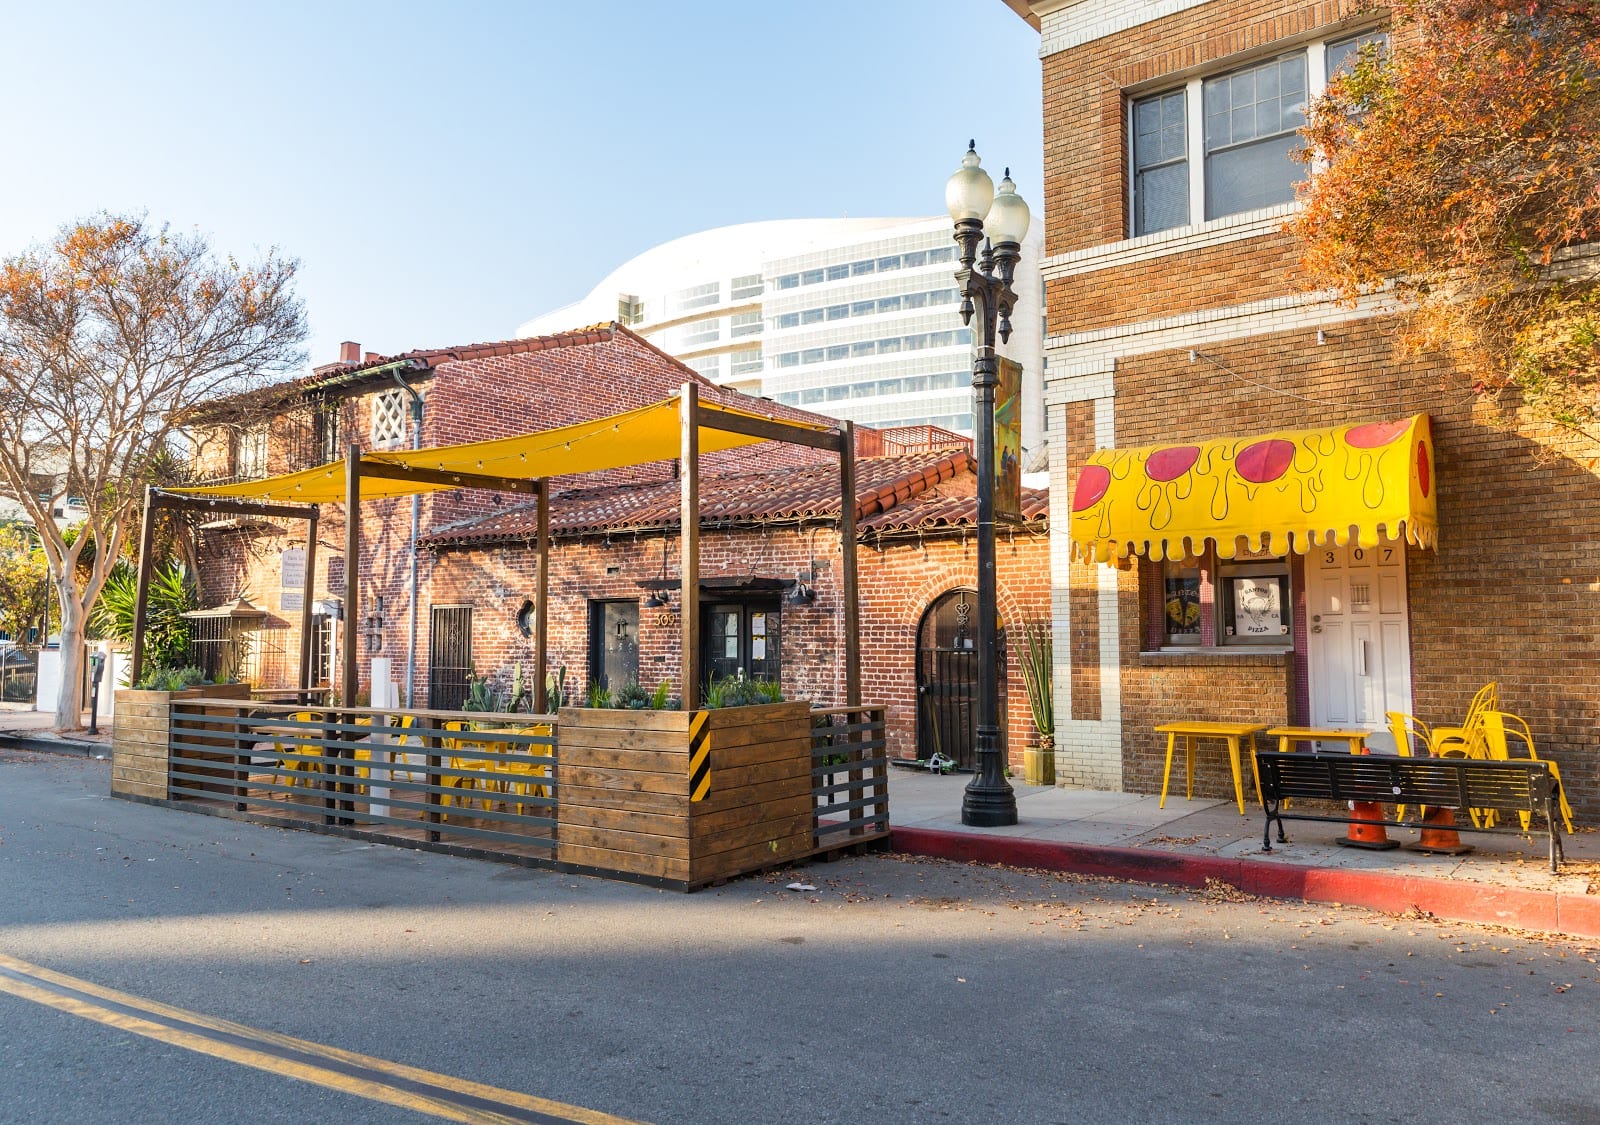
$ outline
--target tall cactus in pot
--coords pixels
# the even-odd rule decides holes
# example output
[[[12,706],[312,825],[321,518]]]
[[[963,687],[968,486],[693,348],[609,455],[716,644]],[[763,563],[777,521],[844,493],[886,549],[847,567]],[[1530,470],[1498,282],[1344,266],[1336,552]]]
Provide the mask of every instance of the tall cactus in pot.
[[[1018,659],[1036,735],[1024,752],[1024,778],[1028,784],[1051,785],[1055,782],[1053,695],[1053,641],[1050,622],[1038,619],[1028,619],[1022,625]]]

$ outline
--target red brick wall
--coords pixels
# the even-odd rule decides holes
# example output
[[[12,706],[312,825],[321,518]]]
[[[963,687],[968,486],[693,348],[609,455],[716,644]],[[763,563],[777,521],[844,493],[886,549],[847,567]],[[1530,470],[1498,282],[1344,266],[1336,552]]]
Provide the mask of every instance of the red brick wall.
[[[915,648],[921,616],[943,592],[976,583],[974,540],[954,538],[892,540],[881,549],[858,548],[863,703],[886,705],[891,755],[915,757],[917,708]],[[791,578],[814,558],[821,564],[815,584],[818,599],[808,606],[781,605],[783,680],[785,694],[829,706],[844,704],[843,628],[838,538],[832,529],[802,532],[787,528],[762,531],[706,532],[702,537],[702,577],[749,575]],[[679,690],[679,600],[674,593],[672,610],[658,613],[643,607],[639,580],[660,573],[660,538],[615,537],[608,549],[602,541],[558,542],[551,558],[550,668],[564,664],[581,692],[587,688],[588,601],[609,598],[640,598],[640,681],[647,688],[666,678]],[[534,586],[534,553],[519,547],[441,552],[433,567],[432,602],[474,604],[473,647],[476,668],[504,687],[517,660],[532,668],[532,641],[517,634],[513,615]],[[1048,547],[1044,537],[1001,533],[998,549],[1001,615],[1006,622],[1048,618]],[[1018,769],[1031,724],[1014,651],[1008,661],[1008,743],[1014,767]],[[679,574],[677,539],[669,543],[669,576]]]
[[[1450,377],[1440,357],[1396,360],[1387,321],[1361,320],[1327,326],[1324,345],[1308,329],[1208,345],[1204,351],[1235,376],[1176,351],[1122,360],[1117,370],[1117,445],[1126,446],[1430,413],[1436,442],[1440,543],[1437,551],[1407,548],[1414,712],[1431,723],[1458,722],[1476,688],[1498,680],[1503,708],[1528,718],[1543,754],[1559,762],[1574,801],[1589,817],[1600,813],[1600,685],[1593,674],[1600,651],[1600,635],[1593,625],[1600,586],[1600,481],[1576,452],[1533,442]],[[1125,784],[1130,790],[1155,790],[1164,749],[1150,730],[1181,699],[1186,716],[1277,721],[1303,706],[1304,657],[1142,657],[1139,578],[1131,571],[1120,578]],[[1080,460],[1089,439],[1073,429],[1071,457]],[[1074,587],[1094,580],[1074,567]],[[1209,796],[1225,796],[1227,789],[1207,782]],[[1226,775],[1207,765],[1201,772],[1215,779]]]

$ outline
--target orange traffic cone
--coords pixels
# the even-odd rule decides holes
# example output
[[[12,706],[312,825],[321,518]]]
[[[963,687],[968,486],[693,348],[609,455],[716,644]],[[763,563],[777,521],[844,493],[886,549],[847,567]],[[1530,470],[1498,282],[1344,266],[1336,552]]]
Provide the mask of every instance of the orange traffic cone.
[[[1463,855],[1474,851],[1472,846],[1462,844],[1455,826],[1453,810],[1449,808],[1435,807],[1426,810],[1423,820],[1423,827],[1419,839],[1411,848],[1417,851],[1432,854]]]
[[[1339,845],[1373,850],[1387,850],[1399,847],[1398,842],[1388,840],[1383,823],[1353,823],[1349,825],[1346,838],[1338,841]],[[1382,805],[1376,802],[1359,802],[1351,801],[1350,806],[1353,816],[1359,820],[1377,822],[1383,819]]]

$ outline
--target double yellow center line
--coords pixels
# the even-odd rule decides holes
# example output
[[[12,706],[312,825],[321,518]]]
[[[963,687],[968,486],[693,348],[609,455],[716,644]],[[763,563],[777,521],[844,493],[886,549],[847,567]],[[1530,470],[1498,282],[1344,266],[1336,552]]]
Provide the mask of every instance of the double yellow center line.
[[[58,973],[0,954],[0,991],[115,1028],[203,1054],[346,1093],[454,1121],[478,1123],[539,1123],[545,1125],[638,1125],[627,1119],[473,1082],[185,1011]]]

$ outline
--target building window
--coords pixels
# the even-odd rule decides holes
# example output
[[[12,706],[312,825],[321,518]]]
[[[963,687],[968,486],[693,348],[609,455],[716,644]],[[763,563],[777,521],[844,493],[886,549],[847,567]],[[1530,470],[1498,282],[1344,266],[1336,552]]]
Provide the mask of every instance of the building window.
[[[730,337],[735,338],[760,334],[762,330],[762,316],[760,312],[750,312],[748,313],[734,314],[730,319]]]
[[[639,654],[638,650],[639,608],[637,601],[596,601],[589,602],[589,681],[611,692],[639,682]]]
[[[1284,646],[1290,643],[1292,616],[1287,565],[1283,560],[1269,563],[1232,564],[1225,563],[1218,567],[1219,644]]]
[[[759,296],[763,293],[763,286],[761,274],[755,275],[746,275],[733,278],[731,282],[731,297],[736,300]]]
[[[625,326],[635,326],[644,320],[644,302],[636,296],[630,295],[621,295],[618,300],[618,320]]]
[[[389,448],[402,443],[406,435],[406,409],[405,394],[400,388],[382,392],[374,398],[372,408],[371,431],[371,442],[374,449]]]
[[[719,354],[684,361],[687,366],[703,377],[714,380],[720,375],[722,358]]]
[[[1297,185],[1310,173],[1307,166],[1294,159],[1308,102],[1322,93],[1328,76],[1354,65],[1362,47],[1373,43],[1381,50],[1388,38],[1382,31],[1368,31],[1333,42],[1318,43],[1218,75],[1193,79],[1183,86],[1132,100],[1129,106],[1130,233],[1144,235],[1291,202]]]
[[[1164,633],[1167,645],[1198,645],[1201,641],[1201,568],[1199,559],[1168,560],[1163,563],[1163,589]]]
[[[683,346],[690,346],[714,342],[720,339],[720,319],[713,318],[709,320],[695,323],[685,326],[682,341]]]
[[[312,621],[309,683],[314,686],[326,686],[332,683],[335,617],[326,613],[313,613]]]
[[[676,294],[674,303],[677,311],[685,311],[717,304],[720,300],[721,282],[711,282],[683,290]]]
[[[1209,219],[1289,202],[1294,198],[1295,185],[1307,175],[1307,166],[1293,159],[1293,153],[1303,146],[1297,131],[1304,124],[1307,93],[1306,56],[1298,52],[1204,82],[1206,199],[1205,216]]]
[[[236,436],[234,476],[242,480],[252,480],[268,476],[268,447],[269,425],[263,423],[245,429]]]
[[[1189,210],[1185,99],[1184,91],[1176,91],[1136,101],[1133,106],[1134,196],[1134,235],[1146,234],[1187,224]]]
[[[730,354],[730,376],[737,376],[747,375],[761,372],[763,368],[762,354],[761,349],[757,348],[734,352]]]
[[[342,458],[345,452],[341,449],[342,431],[342,403],[336,400],[326,400],[313,405],[312,424],[315,455],[318,459],[314,464],[325,464]]]
[[[1382,31],[1370,31],[1342,40],[1329,43],[1326,49],[1326,74],[1331,79],[1355,67],[1362,48],[1370,46],[1381,55],[1387,49],[1388,35]]]

